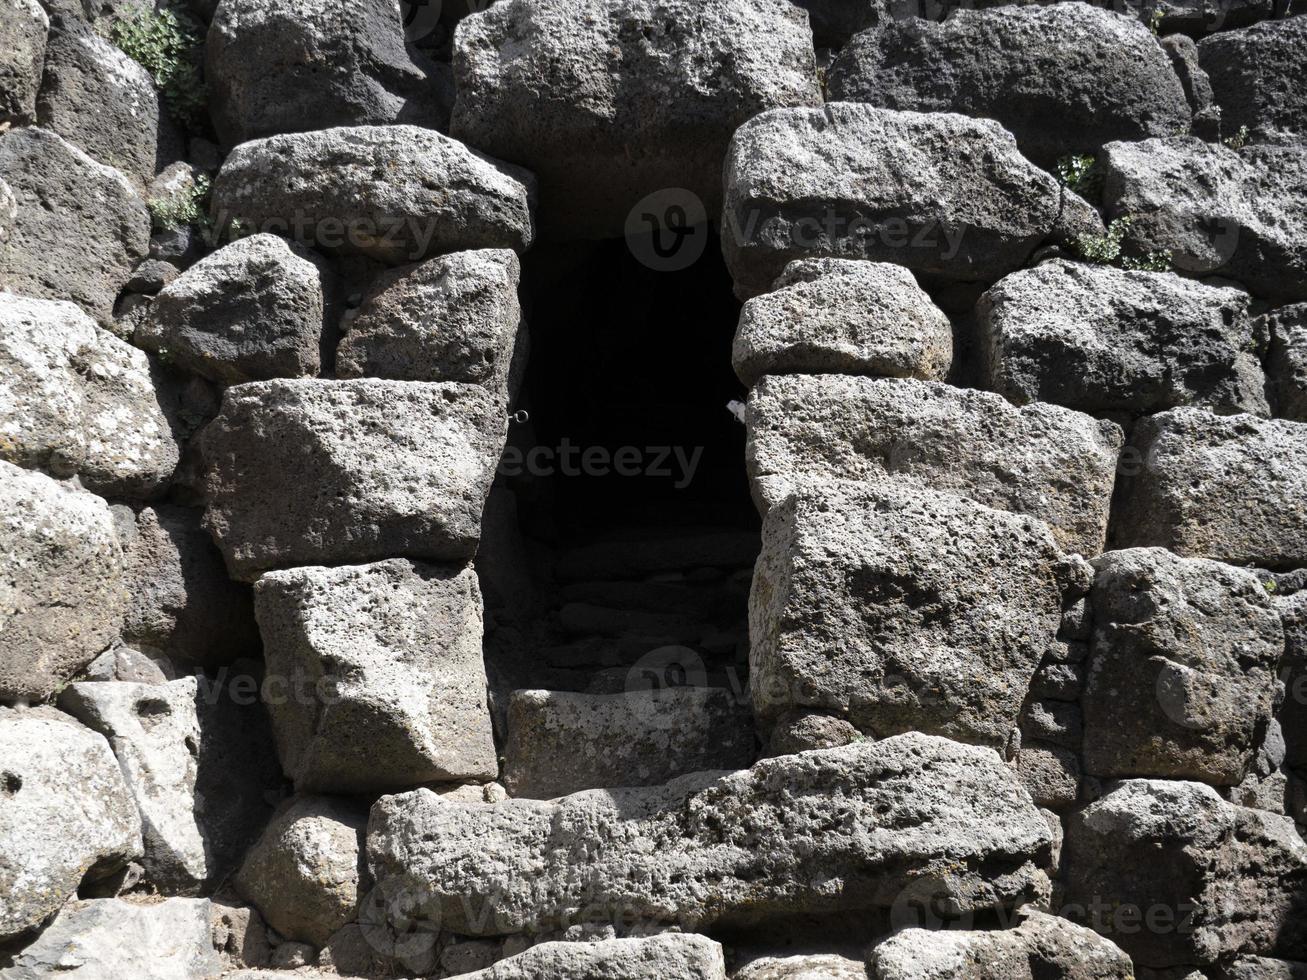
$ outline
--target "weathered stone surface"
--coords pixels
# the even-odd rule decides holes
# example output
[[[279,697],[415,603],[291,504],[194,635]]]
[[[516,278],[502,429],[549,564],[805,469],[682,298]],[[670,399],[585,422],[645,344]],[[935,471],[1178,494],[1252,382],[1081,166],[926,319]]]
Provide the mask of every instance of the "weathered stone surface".
[[[1076,753],[1063,747],[1033,743],[1022,745],[1014,761],[1020,781],[1037,805],[1056,811],[1064,810],[1075,803],[1079,795],[1081,776],[1081,766]]]
[[[402,382],[370,379],[344,381],[280,380],[243,385],[227,390],[220,415],[206,429],[201,443],[210,466],[207,522],[234,577],[249,582],[269,568],[403,556],[444,560],[470,558],[477,545],[480,517],[504,438],[506,423],[501,405],[484,388],[467,384]]]
[[[822,109],[773,110],[749,120],[734,135],[724,168],[723,252],[741,298],[765,292],[787,263],[796,258],[824,256],[892,262],[947,280],[990,282],[1022,266],[1038,245],[1059,233],[1070,220],[1090,220],[1086,203],[1065,194],[1056,180],[1021,156],[1011,135],[996,123],[949,113],[898,112],[854,103],[829,103]]]
[[[1108,218],[1130,217],[1125,242],[1140,252],[1169,251],[1176,269],[1198,275],[1215,274],[1236,280],[1258,294],[1279,302],[1307,299],[1307,147],[1248,146],[1240,152],[1193,137],[1175,137],[1132,143],[1111,143],[1103,148],[1104,204]]]
[[[784,712],[776,718],[768,735],[767,746],[769,756],[789,755],[804,751],[837,747],[864,738],[863,734],[847,720],[830,715],[800,710]]]
[[[1116,547],[1161,546],[1186,556],[1211,558],[1233,564],[1254,564],[1280,569],[1307,567],[1307,424],[1241,415],[1220,418],[1202,410],[1181,408],[1140,420],[1131,440],[1136,453],[1132,476],[1128,471],[1113,531]]]
[[[37,105],[38,124],[85,151],[90,157],[123,173],[141,191],[149,184],[164,161],[158,159],[160,118],[165,115],[150,73],[76,17],[56,15],[52,23],[44,58],[44,77]]]
[[[48,16],[36,0],[8,0],[0,6],[0,123],[21,124],[34,119],[36,98],[40,87],[49,23]]]
[[[749,435],[746,457],[756,503],[764,512],[788,495],[797,483],[813,479],[870,480],[887,478],[963,495],[987,506],[1033,516],[1047,523],[1061,548],[1091,556],[1102,551],[1121,435],[1116,425],[1045,403],[1016,408],[998,395],[925,382],[830,376],[765,377],[751,391],[747,415]]]
[[[37,927],[75,893],[83,878],[94,880],[111,873],[141,853],[141,820],[118,765],[104,739],[53,708],[0,709],[0,855],[0,940],[9,940]]]
[[[334,291],[333,274],[322,258],[272,234],[258,234],[228,244],[196,264],[161,291],[135,333],[135,343],[166,355],[173,364],[223,385],[282,377],[314,376],[319,372],[328,299]]]
[[[611,923],[678,923],[689,931],[716,923],[760,923],[778,915],[889,907],[907,884],[930,878],[940,901],[961,912],[1020,903],[1036,888],[1051,842],[1048,827],[1006,766],[989,750],[915,733],[759,762],[749,771],[687,775],[660,787],[589,791],[549,802],[512,800],[493,805],[446,802],[426,789],[382,798],[372,809],[368,832],[368,863],[375,877],[402,876],[423,899],[413,917],[438,916],[442,928],[469,935],[511,935],[595,917]]]
[[[865,103],[890,109],[929,112],[952,112],[993,119],[1013,134],[1024,155],[1046,167],[1069,153],[1094,153],[1105,142],[1169,135],[1190,125],[1191,111],[1181,85],[1164,51],[1138,18],[1082,3],[1001,6],[982,10],[958,9],[942,22],[921,18],[888,21],[857,36],[843,49],[829,72],[828,93],[832,101]]]
[[[213,946],[217,950],[225,965],[232,969],[266,966],[270,962],[271,951],[266,924],[256,910],[239,902],[230,892],[225,892],[220,896],[215,896],[210,903],[210,919],[212,930]]]
[[[1119,412],[1142,415],[1184,405],[1204,407],[1223,414],[1239,412],[1270,415],[1261,363],[1268,341],[1249,314],[1250,297],[1241,290],[1208,286],[1165,272],[1126,271],[1106,266],[1055,260],[1004,278],[979,300],[976,314],[987,371],[987,386],[1020,405],[1040,400],[1088,412]]]
[[[750,693],[755,712],[764,720],[799,706],[842,714],[863,730],[881,737],[914,730],[1002,747],[1015,725],[1030,681],[1057,629],[1062,605],[1057,566],[1062,556],[1045,525],[1031,518],[989,509],[960,497],[915,487],[834,482],[806,485],[767,514],[750,600]]]
[[[166,895],[200,894],[228,876],[271,812],[264,795],[278,792],[281,778],[272,756],[272,740],[263,710],[257,703],[239,704],[212,682],[192,676],[161,684],[83,682],[70,685],[60,696],[59,706],[107,738],[143,818],[144,866],[149,882]]]
[[[285,233],[298,242],[330,251],[369,256],[390,263],[414,262],[434,254],[463,249],[508,247],[523,252],[533,241],[534,178],[528,171],[495,161],[434,130],[400,125],[345,127],[269,137],[241,144],[227,158],[213,186],[212,212],[221,225],[236,220],[255,231]]]
[[[752,960],[745,966],[732,974],[733,980],[867,980],[866,964],[860,960],[850,959],[837,954],[819,953],[788,956],[765,956]]]
[[[123,174],[96,161],[55,134],[33,126],[0,134],[0,179],[8,184],[16,201],[16,215],[6,240],[0,244],[0,289],[33,297],[60,300],[71,299],[105,324],[110,321],[117,294],[130,277],[133,267],[147,254],[151,222],[146,205]]]
[[[1285,756],[1289,765],[1297,770],[1307,768],[1307,589],[1285,595],[1276,595],[1276,605],[1284,629],[1286,644],[1280,674],[1287,690],[1279,718],[1286,751]]]
[[[108,503],[92,494],[0,460],[0,551],[5,555],[3,576],[0,580],[0,700],[43,700],[113,641],[123,618],[122,555]]]
[[[784,0],[665,0],[506,0],[461,21],[455,39],[454,69],[457,91],[450,131],[471,145],[535,171],[541,180],[541,227],[560,239],[622,236],[633,208],[646,194],[681,187],[697,195],[708,215],[716,215],[721,203],[721,166],[731,134],[748,119],[768,109],[821,104],[811,39],[803,13]]]
[[[212,944],[209,900],[173,897],[161,900],[99,899],[73,902],[63,909],[44,933],[15,957],[14,965],[3,972],[4,980],[45,980],[52,976],[89,980],[199,980],[219,975],[223,965]]]
[[[105,496],[145,498],[165,489],[180,456],[145,354],[101,328],[75,304],[0,293],[0,458],[62,478],[78,476],[84,486]]]
[[[235,887],[283,937],[324,946],[335,932],[354,919],[358,910],[362,838],[368,815],[364,804],[343,798],[300,796],[286,802],[273,817],[256,844],[250,850],[234,880]]]
[[[1307,23],[1295,17],[1283,20],[1268,21],[1240,30],[1223,32],[1203,39],[1199,45],[1200,64],[1208,75],[1228,133],[1232,134],[1241,126],[1247,126],[1253,138],[1260,141],[1290,144],[1301,143],[1307,135],[1307,99],[1300,82],[1307,69]]]
[[[1265,317],[1265,327],[1270,337],[1270,356],[1266,364],[1268,378],[1272,388],[1277,416],[1307,423],[1307,304],[1298,304],[1273,311]]]
[[[1307,849],[1289,818],[1228,804],[1211,788],[1200,783],[1153,780],[1128,780],[1116,785],[1107,795],[1069,818],[1066,846],[1064,913],[1120,945],[1138,964],[1158,967],[1211,963],[1243,953],[1302,957],[1307,950],[1307,932],[1303,928],[1304,885],[1307,880]]]
[[[116,525],[125,560],[126,611],[122,631],[124,641],[155,655],[206,667],[228,664],[243,656],[257,656],[260,645],[249,588],[228,579],[221,555],[201,525],[201,510],[162,504],[133,512],[126,507],[115,508]]]
[[[953,349],[952,325],[906,269],[892,264],[834,259],[812,259],[792,261],[773,285],[773,291],[749,300],[742,309],[732,352],[732,363],[738,377],[748,387],[764,374],[835,373],[942,380],[951,365]]]
[[[1026,913],[1015,928],[982,931],[905,929],[874,946],[869,955],[866,975],[873,980],[1134,980],[1131,960],[1117,945],[1092,931],[1056,916],[1033,910]]]
[[[383,273],[365,296],[337,350],[336,375],[343,378],[368,376],[418,381],[452,381],[482,384],[506,399],[515,394],[525,370],[526,334],[517,293],[521,267],[515,253],[506,249],[485,249],[446,254],[416,266]]]
[[[1220,108],[1215,103],[1209,79],[1200,66],[1198,48],[1193,39],[1183,34],[1173,33],[1158,37],[1159,44],[1170,60],[1171,65],[1179,79],[1193,115],[1190,133],[1212,141],[1220,138]],[[1170,0],[1162,0],[1156,9],[1165,9],[1172,6]]]
[[[1254,957],[1241,957],[1232,963],[1223,973],[1222,980],[1307,980],[1307,963],[1252,956]]]
[[[336,568],[308,567],[266,574],[255,587],[256,609],[270,672],[287,679],[297,693],[270,705],[282,767],[300,792],[361,793],[401,789],[432,781],[495,778],[497,770],[481,648],[483,630],[480,591],[471,568],[441,567],[394,559],[370,565]]]
[[[602,980],[608,978],[627,980],[725,980],[726,974],[723,950],[720,944],[702,935],[673,933],[645,938],[612,939],[595,942],[550,942],[538,944],[523,952],[498,962],[485,969],[462,975],[461,980],[537,980],[546,976],[552,980]]]
[[[344,5],[327,0],[300,0],[292,5],[276,0],[225,0],[217,6],[207,37],[205,72],[211,112],[218,137],[228,146],[282,133],[341,126],[404,123],[443,128],[448,119],[449,102],[441,97],[435,64],[406,45],[402,7],[396,0],[362,0]]]
[[[1114,778],[1136,776],[1197,780],[1223,786],[1237,785],[1248,774],[1253,755],[1279,700],[1278,668],[1284,648],[1284,632],[1272,600],[1253,572],[1202,559],[1181,558],[1159,548],[1110,552],[1097,559],[1094,591],[1095,627],[1087,685],[1082,700],[1085,725],[1084,756],[1086,769],[1091,775]]]
[[[685,686],[611,695],[591,695],[538,690],[513,692],[508,711],[507,742],[504,751],[504,783],[511,796],[547,800],[594,787],[658,785],[684,773],[745,768],[754,760],[754,737],[751,716],[729,690]]]

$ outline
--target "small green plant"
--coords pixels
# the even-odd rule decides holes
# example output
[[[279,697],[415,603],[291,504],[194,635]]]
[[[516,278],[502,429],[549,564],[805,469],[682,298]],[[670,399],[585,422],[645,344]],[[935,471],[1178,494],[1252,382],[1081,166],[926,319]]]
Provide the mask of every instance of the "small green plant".
[[[1262,582],[1262,584],[1265,590],[1269,593],[1275,593],[1278,588],[1278,583],[1273,579],[1267,579]]]
[[[1223,140],[1224,145],[1233,150],[1237,151],[1243,149],[1248,142],[1249,134],[1248,126],[1242,125],[1236,133],[1228,137]]]
[[[205,117],[206,95],[197,65],[196,53],[204,41],[199,24],[187,14],[168,7],[156,11],[143,6],[127,11],[114,25],[111,34],[115,44],[149,72],[174,118],[192,131],[199,130]]]
[[[1056,172],[1062,184],[1070,190],[1088,200],[1096,200],[1101,196],[1102,176],[1096,165],[1096,158],[1092,155],[1069,155],[1060,159],[1056,165]]]
[[[193,225],[203,231],[209,228],[208,205],[211,183],[207,176],[201,174],[196,176],[191,186],[169,197],[149,200],[148,205],[155,231],[167,231]]]
[[[1131,216],[1122,216],[1111,221],[1104,235],[1081,235],[1076,237],[1072,244],[1077,255],[1085,261],[1106,265],[1114,265],[1130,271],[1170,271],[1172,267],[1172,257],[1169,251],[1156,251],[1147,253],[1142,256],[1123,255],[1123,241],[1133,222]]]
[[[1164,15],[1163,10],[1159,7],[1153,9],[1149,17],[1148,24],[1149,30],[1155,35],[1159,34]]]

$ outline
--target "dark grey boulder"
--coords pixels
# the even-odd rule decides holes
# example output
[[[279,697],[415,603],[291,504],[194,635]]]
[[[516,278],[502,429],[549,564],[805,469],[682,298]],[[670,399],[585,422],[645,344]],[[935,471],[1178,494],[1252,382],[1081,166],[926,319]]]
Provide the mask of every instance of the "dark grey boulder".
[[[34,119],[36,99],[41,83],[43,61],[49,26],[49,18],[37,0],[17,0],[0,6],[0,123],[21,124]]]
[[[1093,153],[1106,142],[1170,135],[1189,126],[1192,112],[1169,58],[1139,19],[1081,2],[1001,6],[984,10],[958,9],[941,22],[917,18],[882,23],[852,39],[831,68],[827,90],[832,101],[865,103],[889,109],[928,112],[953,112],[994,119],[1013,134],[1024,155],[1047,167],[1070,153]]]
[[[553,238],[614,238],[627,232],[632,209],[648,194],[681,187],[698,197],[700,215],[715,216],[721,201],[721,167],[732,132],[749,118],[772,108],[821,104],[812,44],[804,13],[784,0],[526,0],[504,0],[459,22],[455,37],[454,69],[457,91],[450,131],[473,147],[533,170],[540,179],[541,225]]]
[[[205,73],[211,113],[218,136],[227,147],[277,134],[340,126],[409,124],[443,129],[447,125],[453,89],[436,64],[406,43],[401,6],[396,0],[356,0],[344,4],[327,0],[224,0],[217,8],[209,28],[205,50]]]
[[[1268,377],[1273,393],[1276,415],[1301,422],[1307,422],[1307,304],[1298,304],[1273,311],[1265,317],[1265,325],[1270,335],[1270,356],[1266,365]]]
[[[1146,414],[1190,404],[1225,414],[1243,412],[1269,416],[1261,361],[1268,345],[1264,327],[1249,315],[1251,298],[1241,290],[1203,285],[1168,272],[1125,271],[1107,266],[1056,260],[1007,276],[983,295],[975,311],[989,387],[1020,405],[1041,400],[1092,413]]]
[[[1281,20],[1270,20],[1239,30],[1222,32],[1203,39],[1199,44],[1200,63],[1210,80],[1215,99],[1222,111],[1222,128],[1226,135],[1233,135],[1246,126],[1252,138],[1260,142],[1299,144],[1307,137],[1307,94],[1301,82],[1307,71],[1307,22],[1299,16]]]

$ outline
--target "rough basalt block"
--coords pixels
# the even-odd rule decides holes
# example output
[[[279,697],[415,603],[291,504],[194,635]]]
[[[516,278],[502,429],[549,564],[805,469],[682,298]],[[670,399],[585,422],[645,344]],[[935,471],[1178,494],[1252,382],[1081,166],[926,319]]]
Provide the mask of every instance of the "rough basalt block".
[[[1249,317],[1250,296],[1240,290],[1203,285],[1171,273],[1125,271],[1106,266],[1056,260],[1007,276],[982,296],[975,311],[987,373],[987,386],[1020,405],[1040,400],[1091,413],[1147,414],[1188,404],[1224,414],[1240,412],[1270,415],[1261,363],[1268,345],[1263,326]]]
[[[274,136],[241,144],[226,159],[213,185],[211,212],[220,226],[236,222],[250,231],[277,233],[322,250],[370,257],[392,264],[415,262],[432,255],[461,249],[508,248],[523,252],[534,241],[535,178],[526,170],[497,161],[433,130],[405,125],[344,127]]]
[[[687,686],[609,695],[592,695],[539,690],[513,691],[508,708],[507,742],[504,751],[504,785],[513,797],[549,799],[599,787],[658,785],[680,775],[709,770],[733,770],[748,766],[754,759],[754,735],[751,714],[729,690]]]
[[[110,508],[102,498],[0,460],[0,552],[5,556],[3,578],[0,582],[0,701],[45,699],[116,639],[123,617],[123,559]]]
[[[747,771],[686,775],[660,787],[593,790],[550,801],[509,800],[493,805],[447,801],[426,789],[379,799],[368,822],[368,861],[375,878],[399,877],[416,897],[406,912],[415,921],[438,920],[441,928],[468,935],[516,935],[593,918],[624,927],[677,923],[688,932],[719,924],[760,924],[785,915],[889,908],[906,885],[928,878],[940,902],[960,911],[1010,907],[1031,897],[1051,850],[1051,831],[1010,770],[992,750],[916,733],[762,761]]]
[[[925,382],[833,376],[778,376],[763,378],[751,391],[746,419],[749,435],[745,454],[755,500],[764,513],[806,480],[886,480],[962,495],[990,507],[1029,515],[1048,523],[1061,549],[1091,556],[1102,551],[1122,434],[1117,425],[1046,403],[1017,408],[996,394]]]
[[[1270,336],[1270,356],[1267,362],[1267,373],[1273,392],[1277,416],[1301,422],[1307,422],[1307,304],[1298,304],[1276,310],[1266,316],[1265,323]]]
[[[1086,772],[1103,778],[1150,777],[1197,780],[1220,786],[1237,785],[1247,775],[1255,752],[1281,696],[1277,673],[1285,645],[1284,632],[1272,599],[1253,572],[1207,560],[1178,557],[1160,548],[1113,551],[1098,558],[1092,599],[1095,615],[1087,683],[1082,699],[1085,726],[1084,753]]]
[[[995,120],[1014,135],[1024,155],[1048,168],[1068,153],[1095,153],[1105,142],[1163,136],[1188,129],[1192,113],[1179,80],[1157,40],[1137,17],[1085,4],[999,6],[992,9],[956,9],[945,19],[918,17],[886,21],[856,36],[841,52],[829,71],[829,96],[833,101],[862,103],[900,110],[958,113]]]
[[[723,253],[741,299],[765,292],[791,259],[810,257],[865,259],[899,264],[916,273],[951,281],[991,282],[1020,267],[1041,243],[1069,229],[1088,230],[1102,225],[1085,201],[1064,192],[1057,180],[1022,157],[1012,136],[995,122],[949,113],[900,112],[849,102],[832,102],[821,108],[776,109],[756,116],[740,127],[732,138],[723,173],[725,197],[721,223]]]
[[[113,872],[141,854],[141,819],[122,773],[105,739],[53,708],[0,709],[0,852],[7,856],[0,864],[0,940],[9,940],[35,929],[74,895],[84,879],[95,880]]]
[[[750,692],[754,710],[765,720],[797,707],[823,710],[846,717],[862,730],[880,737],[913,730],[1002,747],[1014,728],[1032,678],[1061,621],[1060,553],[1047,527],[1037,520],[987,508],[961,497],[887,483],[865,485],[837,483],[807,484],[768,513],[750,599]]]
[[[706,215],[715,216],[721,201],[721,168],[731,136],[742,123],[766,109],[821,104],[811,36],[803,13],[784,0],[505,0],[460,22],[455,38],[454,69],[457,91],[450,131],[470,145],[533,170],[540,178],[543,228],[554,238],[621,237],[633,208],[646,194],[681,187],[697,196]]]
[[[1127,471],[1113,532],[1116,547],[1159,546],[1189,557],[1204,557],[1235,564],[1253,564],[1278,569],[1307,567],[1307,423],[1262,419],[1247,415],[1219,417],[1202,410],[1181,408],[1140,420],[1132,437],[1131,472]]]
[[[15,0],[0,6],[0,122],[12,125],[29,122],[34,118],[36,97],[41,84],[43,64],[49,26],[49,18],[38,0]]]
[[[1259,141],[1299,145],[1307,135],[1307,96],[1300,83],[1307,70],[1307,24],[1295,17],[1282,20],[1269,20],[1241,30],[1227,31],[1204,38],[1198,45],[1201,68],[1208,74],[1216,101],[1220,106],[1228,135],[1233,135],[1239,126],[1247,126],[1253,138]]]
[[[506,424],[502,406],[481,386],[366,379],[345,381],[285,380],[252,383],[227,389],[219,416],[205,429],[201,444],[209,466],[207,522],[234,578],[251,582],[267,569],[312,564],[367,561],[395,556],[443,560],[466,560],[475,552],[480,532],[480,519],[504,439]]]
[[[942,380],[952,363],[953,340],[951,323],[905,268],[893,264],[830,259],[792,261],[773,285],[773,291],[751,299],[743,306],[733,345],[732,364],[739,379],[749,387],[765,374],[846,374]]]
[[[151,366],[143,353],[102,328],[73,303],[27,298],[0,292],[0,458],[63,478],[75,476],[89,489],[106,496],[139,499],[155,495],[165,488],[181,456]]]
[[[595,942],[549,942],[537,944],[526,951],[499,961],[490,967],[464,975],[460,980],[537,980],[546,976],[552,980],[592,980],[609,977],[625,980],[726,980],[726,970],[722,946],[704,935],[674,933],[644,938],[612,939]]]
[[[481,597],[474,571],[393,559],[370,565],[334,568],[308,567],[266,574],[255,588],[256,612],[264,641],[269,674],[284,681],[285,696],[266,697],[283,769],[299,792],[362,793],[396,790],[434,781],[495,778],[498,772],[481,647],[483,629]]]

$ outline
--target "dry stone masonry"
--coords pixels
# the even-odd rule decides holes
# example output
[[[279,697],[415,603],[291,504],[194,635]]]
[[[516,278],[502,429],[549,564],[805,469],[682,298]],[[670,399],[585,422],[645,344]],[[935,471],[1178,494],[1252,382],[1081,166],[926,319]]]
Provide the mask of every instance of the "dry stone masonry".
[[[1307,980],[1307,11],[1299,0],[984,0],[0,0],[0,980]]]

